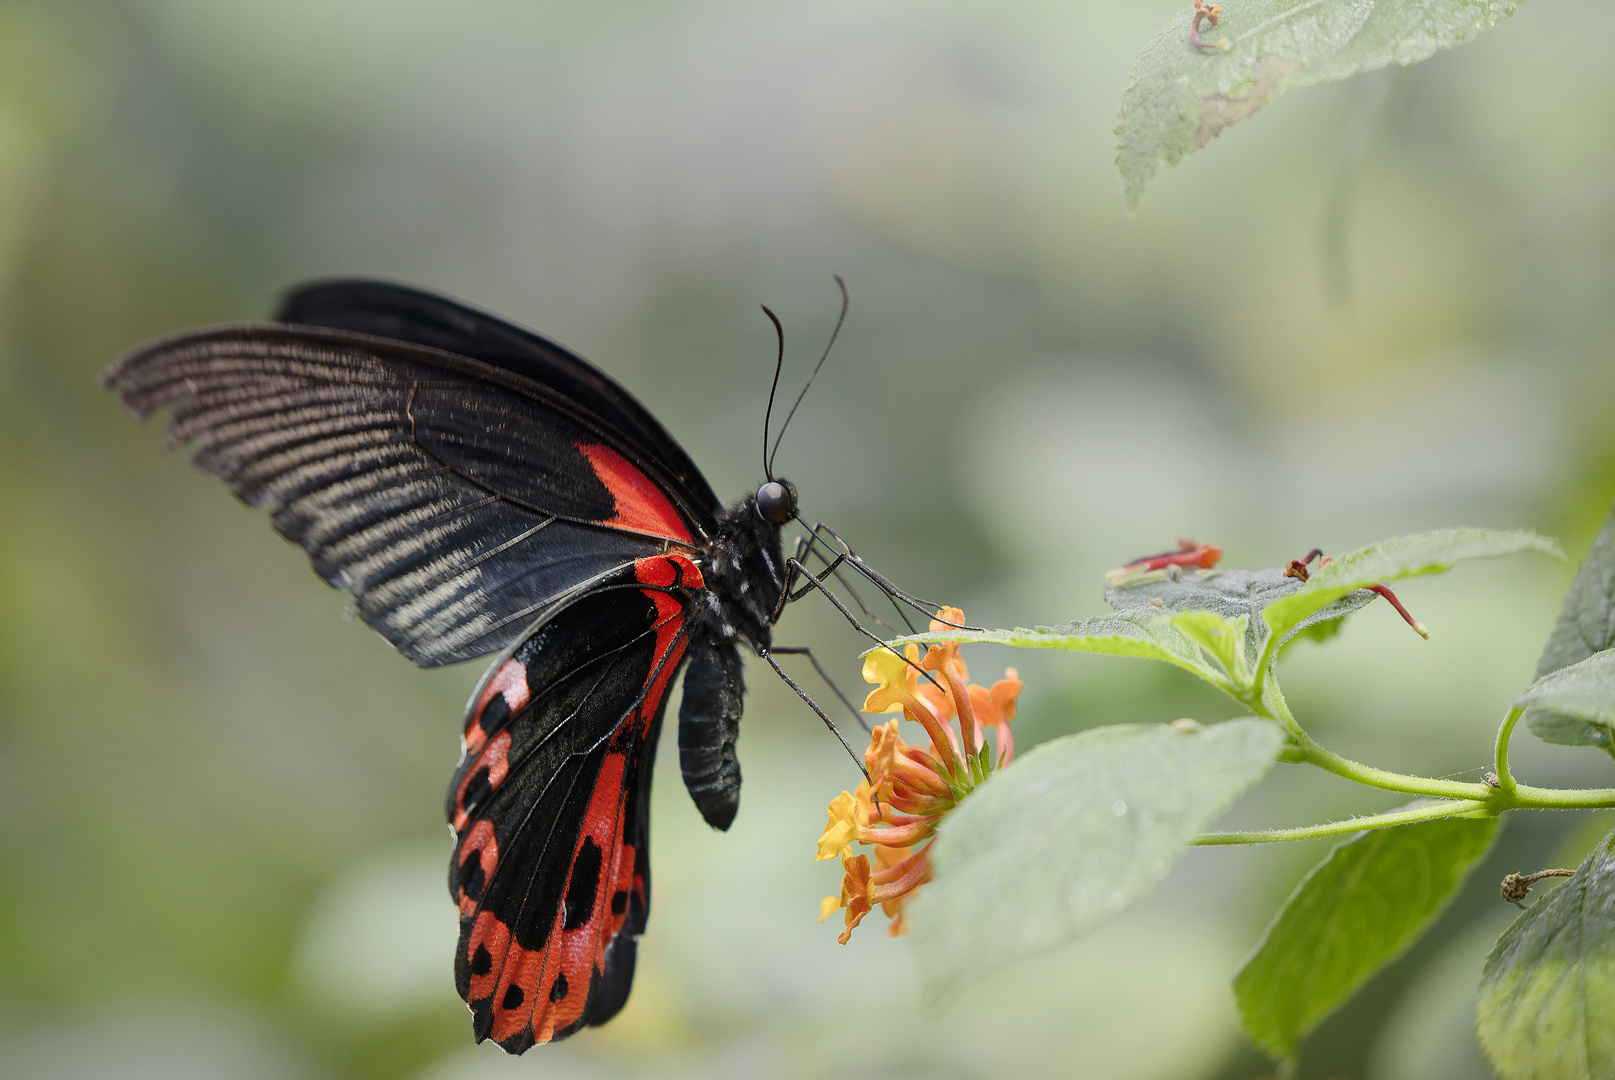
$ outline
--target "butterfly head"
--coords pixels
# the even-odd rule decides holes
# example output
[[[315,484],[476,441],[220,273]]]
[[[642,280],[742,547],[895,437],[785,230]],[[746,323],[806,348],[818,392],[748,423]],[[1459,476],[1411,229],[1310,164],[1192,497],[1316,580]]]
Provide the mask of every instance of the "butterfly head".
[[[759,487],[755,499],[756,510],[761,519],[773,525],[781,525],[790,520],[796,515],[798,505],[796,488],[788,481],[771,479]]]

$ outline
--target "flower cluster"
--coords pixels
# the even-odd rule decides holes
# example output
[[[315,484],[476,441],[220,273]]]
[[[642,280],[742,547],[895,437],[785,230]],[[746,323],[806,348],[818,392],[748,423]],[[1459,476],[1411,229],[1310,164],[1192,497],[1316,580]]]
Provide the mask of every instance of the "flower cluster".
[[[957,641],[945,640],[928,646],[923,658],[915,644],[907,644],[903,655],[884,647],[867,655],[863,677],[875,686],[862,707],[868,713],[898,712],[924,729],[930,743],[924,750],[903,741],[897,718],[874,728],[864,759],[868,779],[854,792],[843,792],[829,804],[829,821],[818,843],[817,860],[841,858],[844,874],[840,897],[826,896],[821,905],[821,920],[844,908],[846,927],[838,939],[845,945],[854,927],[878,904],[891,921],[891,936],[907,932],[903,908],[930,877],[929,843],[941,818],[978,784],[1013,757],[1013,741],[1008,722],[1014,718],[1021,684],[1013,667],[990,689],[971,684]],[[929,626],[938,635],[964,622],[961,610],[943,607]],[[853,843],[874,847],[874,856],[850,853]],[[995,733],[991,746],[985,737],[988,727]]]

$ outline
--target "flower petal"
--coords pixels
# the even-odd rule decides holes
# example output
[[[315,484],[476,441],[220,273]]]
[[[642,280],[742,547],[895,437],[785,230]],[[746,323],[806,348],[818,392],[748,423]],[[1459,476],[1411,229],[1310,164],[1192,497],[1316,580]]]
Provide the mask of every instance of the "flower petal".
[[[844,791],[828,804],[828,820],[824,831],[819,839],[816,860],[832,859],[843,853],[856,838],[859,828],[868,824],[868,814],[851,793]]]
[[[903,657],[888,648],[880,648],[865,656],[862,673],[865,681],[874,684],[878,687],[869,693],[861,711],[876,713],[901,710],[904,699],[908,697],[907,688],[907,677],[908,667]]]

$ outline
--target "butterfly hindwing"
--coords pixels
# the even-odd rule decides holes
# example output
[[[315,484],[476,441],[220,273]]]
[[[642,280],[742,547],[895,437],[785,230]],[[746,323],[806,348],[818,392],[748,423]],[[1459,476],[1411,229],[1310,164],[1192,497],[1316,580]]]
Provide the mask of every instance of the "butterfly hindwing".
[[[648,802],[654,753],[670,683],[689,642],[688,611],[695,591],[704,585],[699,569],[686,556],[677,553],[640,559],[596,581],[548,617],[492,671],[468,709],[464,759],[450,787],[447,812],[457,837],[449,888],[460,910],[461,930],[455,965],[457,988],[473,1010],[475,1034],[516,1052],[610,1018],[626,1000],[634,964],[635,940],[644,928],[649,905]]]
[[[197,441],[196,465],[228,482],[244,501],[271,511],[276,529],[305,548],[323,579],[352,593],[358,615],[419,666],[449,663],[505,648],[556,596],[614,566],[674,544],[689,545],[712,525],[701,495],[692,495],[629,437],[551,389],[510,371],[425,346],[337,330],[273,325],[208,328],[153,342],[122,357],[101,376],[138,418],[170,406],[169,444]]]

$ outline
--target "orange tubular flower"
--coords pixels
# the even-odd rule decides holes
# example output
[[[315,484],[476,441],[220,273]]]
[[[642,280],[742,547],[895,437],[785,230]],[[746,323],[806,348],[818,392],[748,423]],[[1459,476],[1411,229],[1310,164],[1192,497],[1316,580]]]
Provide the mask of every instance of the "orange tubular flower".
[[[864,757],[868,780],[854,792],[843,792],[829,804],[829,819],[818,843],[817,859],[841,858],[844,873],[840,896],[826,896],[821,903],[821,922],[837,910],[845,909],[845,928],[838,939],[845,945],[854,927],[878,904],[889,919],[892,937],[906,933],[905,906],[930,878],[929,843],[940,820],[988,775],[1011,762],[1014,750],[1008,722],[1014,718],[1022,685],[1013,667],[991,689],[971,684],[957,641],[945,639],[929,646],[923,658],[915,644],[908,644],[901,655],[888,646],[867,655],[863,675],[874,687],[863,704],[867,713],[897,712],[923,728],[931,743],[924,750],[904,742],[897,718],[875,727]],[[965,621],[962,611],[943,607],[929,629],[938,636]],[[874,859],[850,853],[854,843],[874,847]],[[996,754],[985,749],[985,730],[994,729]]]

